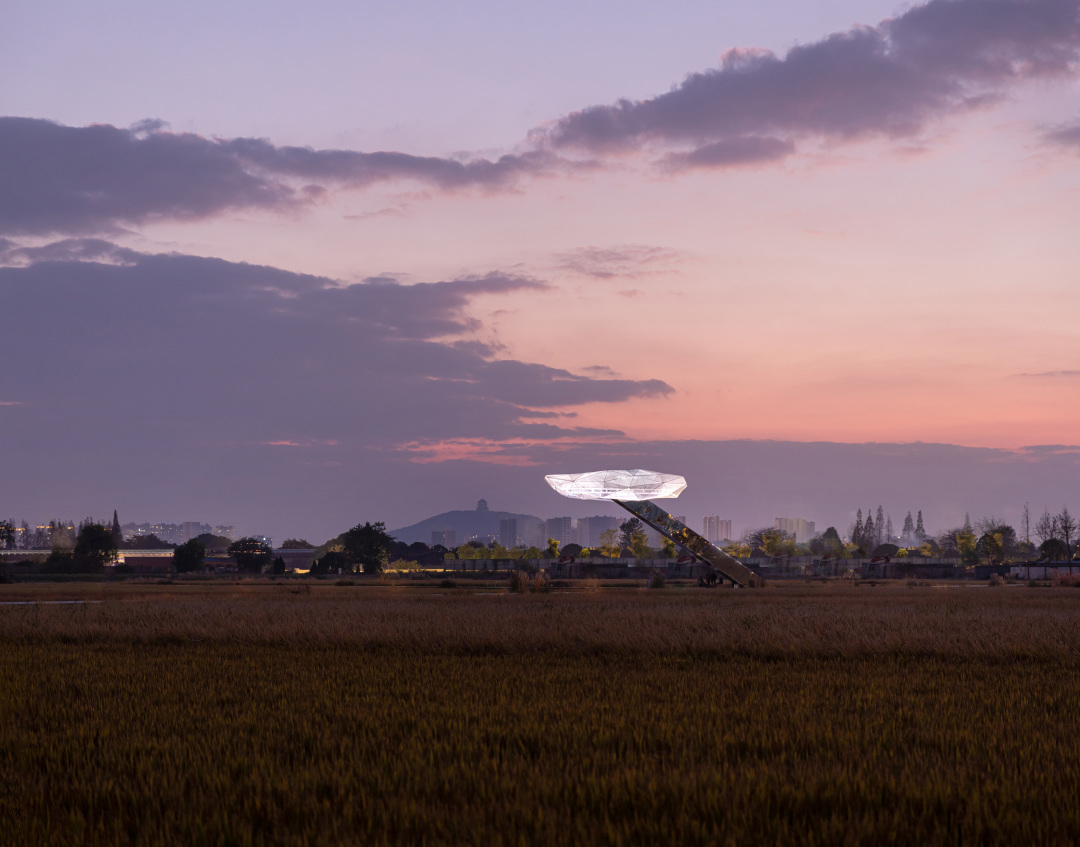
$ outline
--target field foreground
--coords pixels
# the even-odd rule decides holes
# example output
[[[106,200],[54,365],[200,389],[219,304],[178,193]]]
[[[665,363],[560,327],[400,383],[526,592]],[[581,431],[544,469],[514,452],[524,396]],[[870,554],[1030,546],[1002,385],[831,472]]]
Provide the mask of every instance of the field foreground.
[[[756,843],[1075,843],[1080,840],[1078,710],[1080,706],[1080,589],[787,588],[752,591],[607,590],[524,596],[332,585],[298,594],[280,584],[233,586],[108,586],[37,595],[44,599],[99,599],[92,605],[0,606],[0,844]],[[0,600],[25,599],[39,587],[13,586],[0,593]]]

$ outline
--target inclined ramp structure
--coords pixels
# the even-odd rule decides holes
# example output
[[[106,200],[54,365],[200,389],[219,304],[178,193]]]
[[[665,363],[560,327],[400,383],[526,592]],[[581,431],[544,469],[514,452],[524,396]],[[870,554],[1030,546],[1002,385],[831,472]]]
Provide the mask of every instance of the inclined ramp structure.
[[[677,498],[687,486],[683,476],[659,473],[638,469],[626,470],[608,470],[574,474],[553,474],[545,476],[545,480],[556,492],[571,499],[606,500],[616,503],[722,576],[739,586],[747,586],[755,574],[735,558],[724,552],[652,502],[650,498]]]

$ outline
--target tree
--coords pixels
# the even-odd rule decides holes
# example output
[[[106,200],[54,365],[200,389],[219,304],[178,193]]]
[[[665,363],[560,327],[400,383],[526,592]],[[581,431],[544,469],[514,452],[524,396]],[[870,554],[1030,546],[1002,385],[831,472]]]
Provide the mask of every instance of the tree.
[[[830,526],[818,537],[812,540],[810,546],[811,551],[814,555],[825,556],[830,556],[837,555],[843,550],[843,542],[838,532],[835,527]]]
[[[202,570],[205,557],[206,547],[195,537],[175,548],[173,555],[173,563],[178,573],[184,573]]]
[[[915,529],[915,536],[917,540],[921,542],[925,540],[928,536],[925,530],[921,508],[917,514],[917,519]]]
[[[977,538],[972,530],[960,527],[946,531],[939,536],[938,543],[944,556],[950,558],[960,558],[964,564],[975,564],[978,560],[978,556],[975,552]]]
[[[966,519],[966,525],[957,534],[956,539],[960,554],[961,560],[965,565],[973,565],[977,563],[978,559],[978,554],[976,548],[977,542],[975,534],[970,527],[970,521]]]
[[[334,574],[350,570],[351,566],[347,557],[342,551],[328,551],[319,559],[314,562],[309,572],[312,575],[319,575]]]
[[[659,552],[659,557],[667,559],[672,559],[677,558],[677,550],[674,542],[670,538],[662,537],[661,546]]]
[[[883,506],[880,503],[876,510],[875,521],[875,547],[890,539],[886,538],[885,517]]]
[[[74,545],[73,534],[74,527],[69,523],[66,524],[62,521],[51,520],[47,528],[48,540],[48,544],[53,550],[62,549],[68,550],[72,549]]]
[[[84,569],[92,571],[100,569],[106,564],[114,562],[117,558],[118,548],[110,529],[95,523],[83,524],[79,532],[74,549],[74,557],[77,564],[82,566],[80,570]]]
[[[1025,542],[1030,542],[1031,528],[1031,521],[1029,505],[1026,501],[1022,511],[1021,528],[1023,532]]]
[[[752,548],[760,548],[767,556],[774,557],[785,555],[790,555],[794,547],[794,541],[790,535],[781,530],[773,528],[763,528],[747,534],[744,538],[745,542]]]
[[[873,548],[877,546],[877,533],[873,518],[868,515],[864,526],[863,535],[863,539],[864,543],[860,544],[865,548]]]
[[[312,544],[305,539],[300,539],[290,538],[285,540],[281,546],[281,549],[310,549],[316,546]]]
[[[559,546],[560,542],[558,540],[549,537],[547,546],[543,552],[543,558],[552,559],[557,559],[559,556]]]
[[[619,548],[617,544],[617,532],[613,529],[609,529],[601,532],[599,536],[601,555],[610,558],[617,558],[619,553]]]
[[[281,575],[285,573],[286,569],[286,565],[284,559],[280,556],[275,557],[271,566],[271,572],[275,575]]]
[[[980,557],[985,557],[988,565],[1003,564],[1005,558],[1003,540],[1000,533],[985,532],[979,539],[976,546],[976,550]]]
[[[1049,538],[1038,547],[1041,560],[1058,562],[1071,560],[1071,555],[1070,548],[1060,539],[1056,538]]]
[[[389,561],[389,556],[394,544],[394,538],[385,531],[385,523],[380,521],[375,523],[367,522],[355,526],[341,536],[344,551],[353,565],[361,567],[365,573],[380,573]]]
[[[647,537],[644,531],[639,531],[632,534],[630,540],[631,541],[630,548],[632,553],[635,558],[651,558],[653,552],[647,545]]]
[[[908,510],[903,526],[901,536],[905,543],[908,543],[914,537],[915,531],[915,526],[911,512]]]
[[[894,538],[894,529],[892,521],[891,516],[887,516],[886,522],[885,539],[888,543],[892,543]]]
[[[1015,555],[1017,549],[1016,534],[1014,528],[1000,520],[992,518],[984,518],[979,523],[979,528],[982,534],[976,543],[975,551],[980,558],[985,558],[988,564],[1002,564]]]
[[[725,553],[737,559],[749,558],[752,554],[752,548],[743,541],[730,543],[722,549]]]
[[[633,548],[633,534],[640,532],[644,532],[644,524],[638,517],[631,517],[619,525],[619,545],[623,548]]]
[[[162,540],[152,533],[144,536],[133,536],[126,541],[121,545],[121,549],[175,549],[177,545]]]
[[[0,521],[0,549],[8,549],[13,543],[15,536],[15,530],[13,524],[9,521]]]
[[[112,524],[111,533],[118,549],[123,545],[123,537],[121,527],[118,518],[118,513],[115,509]]]
[[[1058,516],[1050,514],[1046,508],[1035,526],[1035,534],[1041,542],[1060,537],[1060,528]]]
[[[863,546],[864,534],[864,527],[861,508],[857,510],[856,522],[850,527],[849,534],[852,543],[858,547]]]
[[[1063,505],[1062,511],[1058,514],[1057,518],[1060,534],[1067,550],[1071,551],[1073,546],[1073,540],[1076,536],[1077,530],[1078,529],[1076,520],[1071,515],[1067,507]]]
[[[223,536],[218,536],[208,533],[202,533],[197,538],[204,546],[208,551],[213,550],[227,550],[232,543],[231,539]]]
[[[227,549],[227,554],[235,559],[239,571],[251,573],[260,573],[272,560],[272,548],[267,544],[254,537],[244,537],[230,545]]]

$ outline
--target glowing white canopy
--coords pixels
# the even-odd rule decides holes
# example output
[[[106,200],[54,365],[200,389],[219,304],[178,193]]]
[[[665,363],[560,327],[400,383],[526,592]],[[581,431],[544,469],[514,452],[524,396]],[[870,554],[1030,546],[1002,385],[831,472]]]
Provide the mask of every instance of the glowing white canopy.
[[[640,469],[626,470],[610,470],[573,474],[554,474],[545,476],[546,482],[560,494],[572,499],[641,501],[656,498],[675,498],[686,488],[686,481],[682,476],[658,473]]]

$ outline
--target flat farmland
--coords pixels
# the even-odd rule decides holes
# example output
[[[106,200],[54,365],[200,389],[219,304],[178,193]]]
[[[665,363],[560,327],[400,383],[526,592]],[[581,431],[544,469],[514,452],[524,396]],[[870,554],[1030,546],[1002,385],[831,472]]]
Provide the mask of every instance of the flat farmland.
[[[1080,589],[798,585],[751,590],[601,588],[521,596],[474,586],[439,589],[389,583],[346,586],[254,581],[234,584],[190,583],[1,586],[0,603],[86,599],[90,603],[0,606],[0,838],[3,844],[660,844],[833,844],[1076,843],[1080,838]]]

